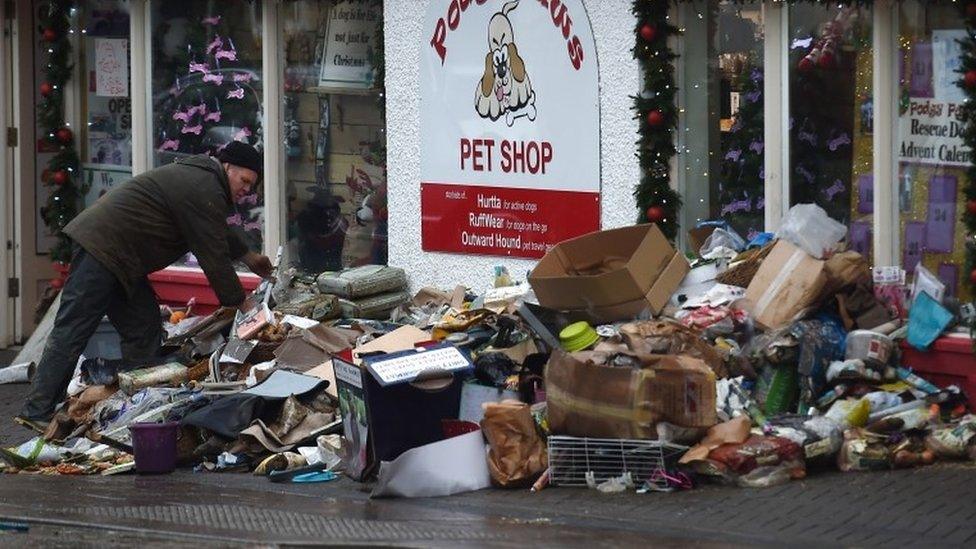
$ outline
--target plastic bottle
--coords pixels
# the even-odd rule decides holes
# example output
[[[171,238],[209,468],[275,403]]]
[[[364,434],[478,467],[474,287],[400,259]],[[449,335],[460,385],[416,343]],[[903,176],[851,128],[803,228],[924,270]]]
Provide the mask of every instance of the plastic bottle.
[[[495,277],[494,282],[494,288],[500,288],[514,285],[514,282],[507,268],[503,266],[494,266],[494,273]]]
[[[818,409],[825,410],[829,408],[831,404],[844,395],[847,390],[847,385],[843,384],[839,384],[832,389],[823,394],[815,403]]]
[[[159,386],[173,386],[188,381],[188,369],[185,365],[177,363],[168,363],[159,366],[120,373],[118,377],[119,388],[127,394],[132,395],[144,388]]]
[[[870,404],[870,410],[872,414],[896,407],[904,403],[899,396],[893,393],[882,391],[876,391],[871,393],[866,394],[863,398],[868,400]]]
[[[934,394],[939,392],[939,388],[926,380],[918,376],[909,370],[903,367],[899,367],[897,370],[898,378],[928,394]]]
[[[771,380],[765,401],[765,413],[771,415],[775,415],[789,411],[792,407],[795,401],[797,388],[797,371],[794,367],[785,366],[776,368]]]
[[[886,417],[904,412],[913,410],[917,408],[925,408],[926,404],[924,400],[916,400],[870,414],[869,421],[872,423]]]

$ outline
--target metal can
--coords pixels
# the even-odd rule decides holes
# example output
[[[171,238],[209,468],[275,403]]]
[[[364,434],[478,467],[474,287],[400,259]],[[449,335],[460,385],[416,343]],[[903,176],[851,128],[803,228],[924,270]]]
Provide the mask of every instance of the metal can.
[[[849,333],[847,337],[845,359],[860,359],[871,365],[879,367],[887,365],[893,354],[895,344],[893,340],[888,336],[867,330],[856,330]]]

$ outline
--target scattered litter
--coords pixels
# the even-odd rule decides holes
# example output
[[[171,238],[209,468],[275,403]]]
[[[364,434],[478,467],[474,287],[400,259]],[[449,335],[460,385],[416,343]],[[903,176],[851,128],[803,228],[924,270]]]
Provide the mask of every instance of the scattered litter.
[[[954,341],[972,345],[966,335],[949,335],[966,314],[937,277],[919,265],[910,289],[903,268],[869,267],[868,259],[843,247],[846,229],[815,205],[798,205],[786,215],[778,235],[762,234],[747,244],[726,222],[706,221],[688,234],[699,254],[692,263],[651,224],[597,232],[557,244],[524,279],[501,264],[492,268],[492,288],[423,288],[411,297],[408,272],[376,264],[303,276],[292,270],[254,290],[250,312],[193,316],[192,308],[168,312],[168,362],[128,364],[99,357],[82,359],[71,397],[43,437],[1,452],[7,473],[116,475],[132,471],[164,473],[180,466],[203,472],[252,472],[274,482],[310,483],[335,481],[340,475],[373,484],[372,497],[434,497],[493,487],[537,491],[547,487],[586,486],[602,493],[687,491],[706,481],[752,489],[780,485],[827,468],[862,471],[924,466],[939,460],[976,460],[976,420],[970,413],[976,386],[948,366],[961,359],[944,351]],[[31,376],[30,361],[0,371],[0,382],[23,382]]]

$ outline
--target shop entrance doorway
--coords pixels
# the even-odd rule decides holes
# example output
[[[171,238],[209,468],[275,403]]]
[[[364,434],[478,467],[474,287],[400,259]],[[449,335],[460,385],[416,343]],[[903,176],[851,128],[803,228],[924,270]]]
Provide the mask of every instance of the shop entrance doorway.
[[[3,133],[3,147],[0,156],[0,178],[2,185],[0,196],[0,347],[5,348],[17,342],[17,303],[20,287],[15,272],[14,258],[16,245],[14,204],[18,178],[17,154],[20,138],[15,115],[18,101],[13,68],[15,56],[14,46],[16,33],[13,3],[0,3],[0,22],[2,29],[0,40],[0,127]]]

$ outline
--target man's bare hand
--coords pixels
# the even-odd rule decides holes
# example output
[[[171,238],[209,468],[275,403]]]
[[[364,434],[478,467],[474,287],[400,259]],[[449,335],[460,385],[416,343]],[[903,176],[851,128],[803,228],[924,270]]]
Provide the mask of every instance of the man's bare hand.
[[[249,250],[245,255],[241,257],[241,261],[255,274],[263,278],[269,278],[272,274],[274,269],[270,259],[266,256]]]

